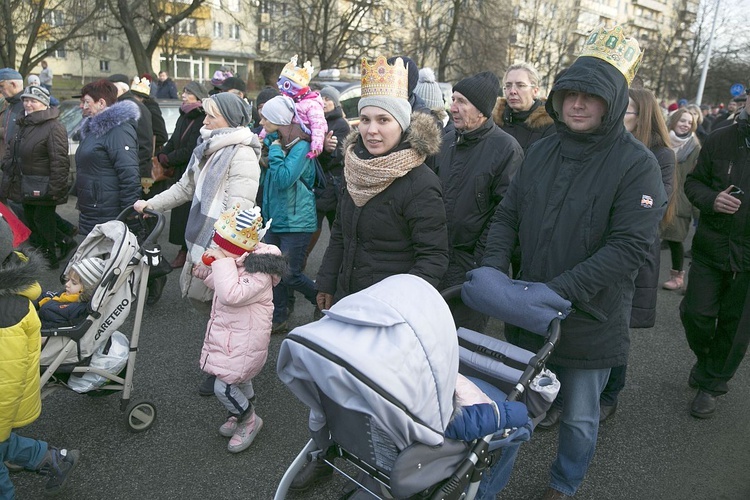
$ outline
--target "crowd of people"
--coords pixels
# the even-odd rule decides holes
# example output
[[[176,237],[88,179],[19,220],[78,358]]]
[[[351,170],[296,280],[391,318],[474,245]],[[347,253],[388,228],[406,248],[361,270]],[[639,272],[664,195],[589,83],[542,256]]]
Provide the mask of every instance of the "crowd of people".
[[[0,159],[0,277],[0,359],[19,380],[12,386],[0,382],[0,460],[49,474],[48,491],[63,488],[80,454],[15,434],[15,430],[39,416],[39,386],[29,374],[39,369],[39,316],[70,323],[76,319],[56,313],[59,303],[84,303],[101,277],[102,262],[78,262],[67,275],[66,289],[42,299],[36,279],[43,265],[56,269],[95,225],[112,220],[125,208],[171,213],[169,240],[178,250],[169,267],[180,270],[180,292],[208,321],[200,364],[207,376],[198,389],[202,395],[215,395],[228,414],[219,428],[233,454],[248,449],[261,428],[252,380],[265,363],[271,334],[289,332],[297,291],[311,304],[313,321],[341,299],[397,274],[415,274],[440,290],[465,282],[467,272],[486,266],[542,287],[574,307],[562,326],[562,337],[548,364],[561,382],[560,395],[537,427],[558,430],[558,447],[543,500],[573,497],[583,481],[596,447],[599,424],[615,414],[619,394],[625,385],[630,329],[654,327],[662,242],[670,252],[670,276],[660,287],[684,294],[679,312],[696,361],[685,381],[697,390],[689,411],[696,418],[712,417],[750,343],[750,253],[746,239],[749,212],[744,204],[750,137],[747,100],[736,98],[726,111],[680,102],[666,110],[635,75],[643,53],[618,27],[590,36],[576,61],[556,76],[548,96],[542,97],[538,70],[527,61],[509,66],[502,78],[486,70],[454,84],[451,103],[445,103],[433,73],[405,55],[363,61],[357,126],[351,131],[334,87],[311,88],[312,66],[292,58],[281,71],[276,85],[262,89],[251,107],[246,84],[225,67],[213,74],[210,90],[194,80],[182,85],[180,115],[174,131],[167,131],[155,98],[178,98],[178,87],[165,71],[132,79],[120,74],[85,85],[80,92],[81,125],[74,186],[70,186],[67,135],[51,102],[52,74],[48,67],[24,88],[22,75],[11,68],[0,69]],[[495,498],[508,481],[519,446],[510,446],[485,476],[478,498]],[[301,492],[333,475],[330,465],[314,459],[295,477],[290,489]],[[459,303],[451,304],[456,325],[483,332],[488,319]],[[327,219],[331,236],[317,275],[305,265]],[[515,345],[537,351],[540,338],[508,323],[504,336]],[[67,202],[69,193],[77,197],[78,223],[73,225],[56,215],[56,207]],[[159,301],[167,276],[160,274],[149,280],[147,305]],[[628,48],[628,58],[604,58],[612,48],[608,37]],[[0,466],[0,493],[13,496],[5,465]],[[10,359],[10,346],[22,343],[28,357]],[[685,241],[696,227],[688,267]]]

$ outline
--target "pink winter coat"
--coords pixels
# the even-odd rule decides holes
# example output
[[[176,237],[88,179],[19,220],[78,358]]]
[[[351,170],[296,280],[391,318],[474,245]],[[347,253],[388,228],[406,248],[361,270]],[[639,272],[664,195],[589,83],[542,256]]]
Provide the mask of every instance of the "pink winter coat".
[[[212,273],[204,280],[206,286],[214,290],[212,309],[206,332],[200,360],[202,370],[217,377],[228,384],[235,384],[252,378],[260,372],[266,361],[272,325],[273,303],[273,289],[287,269],[286,261],[276,246],[259,243],[253,252],[237,259],[224,258],[214,261],[211,265]]]
[[[325,136],[328,130],[328,126],[325,117],[323,101],[320,95],[317,91],[312,91],[307,94],[300,100],[295,102],[296,113],[302,123],[311,130],[311,149],[323,152]]]

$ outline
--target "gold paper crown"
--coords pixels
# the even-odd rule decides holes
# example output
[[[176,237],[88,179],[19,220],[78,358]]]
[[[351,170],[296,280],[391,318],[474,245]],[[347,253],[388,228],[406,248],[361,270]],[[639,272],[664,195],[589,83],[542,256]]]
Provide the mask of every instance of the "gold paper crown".
[[[138,93],[148,96],[150,95],[150,83],[147,79],[143,78],[142,79],[137,76],[135,76],[130,86],[131,90]]]
[[[285,77],[302,87],[308,86],[313,74],[314,69],[310,61],[304,63],[303,67],[297,67],[298,55],[294,55],[290,60],[290,62],[285,65],[279,77]]]
[[[214,225],[215,233],[229,243],[244,250],[249,251],[253,249],[263,237],[269,226],[271,221],[264,227],[260,209],[256,207],[242,211],[237,203],[234,208],[221,214],[221,215]]]
[[[373,65],[368,64],[367,59],[363,57],[361,64],[361,97],[386,96],[408,99],[408,72],[401,57],[395,60],[393,65],[389,65],[385,56],[378,56]]]
[[[635,76],[643,56],[643,52],[634,38],[626,37],[621,26],[615,26],[609,29],[601,25],[590,33],[579,56],[596,57],[609,63],[619,70],[626,78],[628,85],[630,85]]]

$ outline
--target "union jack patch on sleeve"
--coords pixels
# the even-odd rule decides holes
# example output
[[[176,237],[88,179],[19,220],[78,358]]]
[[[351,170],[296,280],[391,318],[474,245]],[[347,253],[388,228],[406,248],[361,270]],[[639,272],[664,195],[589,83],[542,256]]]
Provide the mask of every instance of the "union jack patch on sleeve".
[[[653,204],[653,200],[652,197],[644,194],[641,199],[640,205],[644,208],[652,208]]]

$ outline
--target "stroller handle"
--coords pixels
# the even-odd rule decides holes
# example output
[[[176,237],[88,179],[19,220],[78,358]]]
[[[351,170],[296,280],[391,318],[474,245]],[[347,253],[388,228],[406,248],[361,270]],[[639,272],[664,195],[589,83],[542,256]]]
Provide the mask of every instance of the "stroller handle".
[[[149,233],[142,243],[142,247],[145,247],[146,245],[155,243],[162,231],[166,222],[166,218],[163,213],[157,212],[150,209],[144,209],[143,214],[139,213],[131,206],[126,208],[118,215],[117,220],[126,223],[135,219],[142,223],[146,215],[151,216],[156,218],[156,223],[154,228]]]

